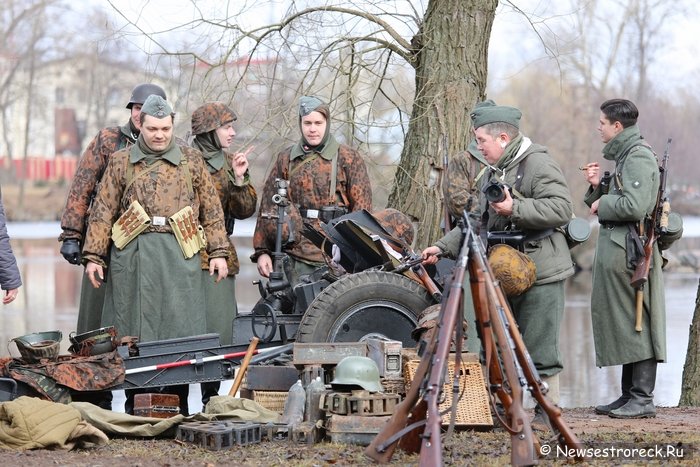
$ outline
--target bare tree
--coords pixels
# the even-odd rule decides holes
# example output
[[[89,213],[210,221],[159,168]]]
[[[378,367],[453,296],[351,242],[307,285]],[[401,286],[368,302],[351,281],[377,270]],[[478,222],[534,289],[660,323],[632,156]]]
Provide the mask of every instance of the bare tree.
[[[429,0],[424,10],[405,0],[381,2],[329,0],[322,4],[298,9],[294,1],[280,21],[254,28],[246,28],[236,19],[245,17],[251,7],[246,1],[237,5],[239,10],[220,19],[198,10],[199,17],[177,29],[181,31],[198,26],[204,28],[212,41],[193,41],[191,49],[170,46],[164,35],[174,29],[149,32],[124,12],[120,12],[136,32],[151,38],[161,57],[168,57],[191,72],[185,81],[187,95],[223,95],[237,102],[253,102],[252,114],[240,116],[258,131],[251,138],[276,149],[298,137],[298,123],[291,109],[301,93],[315,93],[332,104],[335,127],[341,140],[369,152],[370,171],[396,156],[391,155],[401,144],[400,158],[387,204],[413,216],[418,226],[416,245],[425,246],[437,238],[442,209],[440,184],[443,150],[452,154],[466,148],[471,136],[468,114],[474,103],[483,98],[486,84],[488,43],[497,0]],[[265,93],[255,95],[250,76],[265,86]],[[405,75],[414,73],[414,85],[407,84]],[[391,137],[397,139],[392,146],[386,144]],[[448,148],[443,147],[443,136],[447,136]]]

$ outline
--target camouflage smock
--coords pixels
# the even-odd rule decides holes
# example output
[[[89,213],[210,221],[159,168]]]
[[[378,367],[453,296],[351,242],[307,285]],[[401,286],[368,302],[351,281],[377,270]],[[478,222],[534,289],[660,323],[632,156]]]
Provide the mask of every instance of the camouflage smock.
[[[303,222],[309,222],[320,230],[319,219],[302,218],[299,209],[318,209],[329,204],[329,198],[332,161],[325,159],[316,153],[310,154],[305,158],[298,158],[291,162],[292,177],[290,181],[290,147],[278,155],[275,163],[265,183],[253,240],[255,251],[251,258],[254,262],[262,254],[270,254],[275,248],[276,229],[278,206],[271,201],[276,192],[275,179],[289,180],[288,197],[290,204],[287,208],[288,222],[283,231],[283,250],[296,259],[312,263],[323,263],[324,259],[321,251],[310,241],[302,236]],[[372,195],[370,181],[364,161],[360,153],[347,145],[340,145],[337,155],[337,173],[334,204],[345,207],[350,211],[365,209],[372,212]],[[294,243],[288,243],[290,225],[294,238]]]
[[[230,164],[229,153],[224,151],[226,156],[224,159],[224,167],[217,171],[210,172],[211,178],[219,197],[226,218],[245,219],[253,215],[255,211],[257,202],[257,194],[255,188],[250,183],[250,175],[246,172],[243,184],[239,186],[235,184],[235,178]],[[229,276],[237,275],[240,269],[240,265],[236,250],[232,239],[229,236],[230,252],[227,262],[228,264],[228,272]],[[207,252],[202,252],[202,269],[209,269]]]
[[[176,165],[166,160],[155,170],[144,176],[138,176],[147,166],[142,160],[134,165],[133,182],[125,193],[124,189],[127,183],[127,168],[129,164],[129,150],[125,149],[113,154],[109,161],[96,198],[94,202],[83,252],[83,258],[105,266],[105,259],[109,253],[112,225],[134,200],[138,200],[150,217],[161,216],[167,218],[186,206],[191,206],[205,232],[207,241],[206,250],[210,257],[227,257],[229,241],[225,232],[223,211],[216,190],[199,151],[185,146],[178,146],[186,163],[191,177],[193,193],[189,193],[186,173],[183,163]],[[173,232],[167,222],[161,226],[151,224],[144,232]]]
[[[124,127],[110,127],[101,129],[83,153],[78,163],[76,172],[70,186],[68,195],[61,219],[61,227],[63,231],[57,240],[61,241],[70,238],[82,241],[86,226],[90,203],[97,190],[97,186],[106,168],[109,157],[117,151],[135,143],[135,135],[129,135],[122,129],[129,126],[128,122]]]

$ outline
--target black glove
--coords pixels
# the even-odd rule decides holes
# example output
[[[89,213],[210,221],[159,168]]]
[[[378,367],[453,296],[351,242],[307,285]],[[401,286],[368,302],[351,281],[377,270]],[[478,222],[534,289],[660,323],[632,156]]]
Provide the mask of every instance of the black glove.
[[[81,263],[81,254],[79,241],[76,239],[67,239],[64,240],[60,249],[61,254],[69,263],[77,265]]]

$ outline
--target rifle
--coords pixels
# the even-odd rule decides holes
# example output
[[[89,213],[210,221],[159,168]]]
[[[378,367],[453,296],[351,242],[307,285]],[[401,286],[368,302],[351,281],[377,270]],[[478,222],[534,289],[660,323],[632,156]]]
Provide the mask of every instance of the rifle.
[[[638,261],[629,284],[636,290],[635,331],[642,332],[642,314],[643,310],[644,286],[648,280],[653,255],[654,245],[660,233],[666,233],[668,226],[668,217],[670,210],[670,204],[666,190],[667,166],[670,146],[672,139],[668,138],[661,165],[659,169],[660,174],[659,179],[660,183],[655,206],[651,216],[649,226],[646,233],[644,228],[646,223],[643,219],[640,223],[640,238],[646,235],[646,239],[643,250],[643,254]]]
[[[527,387],[548,416],[552,425],[559,431],[559,441],[572,449],[582,445],[563,420],[560,409],[544,397],[547,388],[540,378],[522,339],[505,297],[489,265],[483,244],[470,225],[465,211],[462,229],[463,235],[462,246],[441,306],[438,330],[427,344],[423,341],[418,346],[423,349],[420,362],[406,396],[385,426],[365,450],[366,455],[379,463],[389,462],[399,439],[404,450],[404,439],[420,439],[420,465],[425,466],[441,465],[441,416],[438,406],[443,385],[448,355],[461,311],[462,284],[468,268],[477,321],[485,353],[490,391],[495,392],[506,410],[506,420],[498,416],[499,421],[511,435],[512,448],[511,457],[513,465],[531,465],[537,462],[539,442],[533,433],[522,403],[523,387]],[[415,431],[424,425],[423,434],[416,437]],[[424,398],[418,402],[421,392]],[[406,427],[408,420],[414,422]]]
[[[441,464],[441,441],[440,436],[441,418],[438,407],[440,394],[444,377],[444,365],[449,354],[453,335],[461,314],[461,289],[466,267],[468,245],[464,242],[457,262],[452,276],[445,288],[448,292],[443,297],[439,319],[438,332],[433,333],[429,342],[421,341],[418,348],[422,348],[421,359],[405,398],[396,408],[390,419],[365,450],[365,455],[380,463],[389,463],[399,440],[403,449],[409,452],[421,451],[421,465],[433,466]],[[422,435],[416,435],[417,429],[430,423]],[[428,449],[424,446],[437,446],[437,449]],[[422,391],[424,400],[419,401]],[[407,426],[409,419],[412,423]]]
[[[560,409],[544,396],[548,389],[541,379],[527,350],[504,293],[498,283],[488,262],[484,246],[480,238],[469,228],[471,248],[469,268],[477,322],[486,356],[486,365],[489,372],[489,380],[504,405],[509,423],[499,420],[511,435],[513,465],[529,465],[536,460],[536,454],[539,450],[539,442],[532,433],[529,421],[524,414],[522,406],[522,390],[517,386],[523,386],[529,389],[532,396],[547,415],[551,424],[558,434],[558,441],[575,452],[582,444],[563,420]],[[489,311],[486,318],[484,310],[485,305]],[[505,399],[501,397],[504,392],[509,393]],[[500,357],[500,364],[493,362]],[[504,387],[501,381],[505,382],[509,388]]]

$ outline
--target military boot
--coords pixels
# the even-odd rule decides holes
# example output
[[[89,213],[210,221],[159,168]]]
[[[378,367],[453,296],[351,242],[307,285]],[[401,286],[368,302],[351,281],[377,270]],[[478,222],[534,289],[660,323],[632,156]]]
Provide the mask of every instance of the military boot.
[[[608,415],[610,411],[621,407],[627,403],[630,399],[630,391],[632,384],[633,363],[624,364],[622,368],[621,387],[621,391],[622,393],[620,397],[614,401],[606,405],[600,405],[595,407],[595,411],[597,414]]]
[[[656,411],[653,402],[653,392],[655,385],[657,362],[654,358],[642,361],[633,363],[632,385],[630,391],[630,399],[626,404],[609,412],[609,416],[613,418],[627,418],[631,419],[642,418],[652,418],[656,416]]]
[[[549,417],[538,403],[535,407],[535,415],[531,422],[531,428],[535,431],[553,431]],[[548,390],[546,395],[552,403],[558,406],[560,399],[559,374],[543,377],[542,380],[548,385]]]

